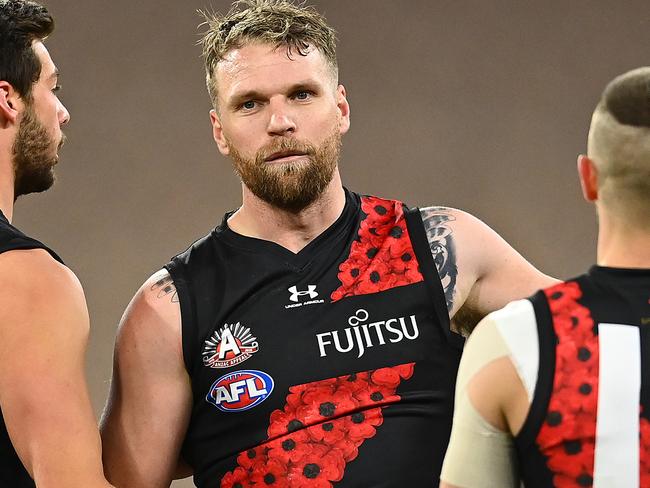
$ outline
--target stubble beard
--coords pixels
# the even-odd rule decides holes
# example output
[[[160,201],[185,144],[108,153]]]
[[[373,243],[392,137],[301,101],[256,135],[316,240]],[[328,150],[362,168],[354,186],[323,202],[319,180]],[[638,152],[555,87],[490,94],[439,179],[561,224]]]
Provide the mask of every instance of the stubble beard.
[[[65,142],[65,136],[61,134],[61,139],[57,145],[45,127],[39,120],[32,107],[27,106],[23,114],[12,150],[13,154],[14,176],[14,199],[26,194],[45,191],[55,183],[54,165],[58,162],[58,151]],[[55,145],[57,150],[52,151]]]
[[[235,147],[230,145],[234,168],[243,183],[256,197],[277,208],[293,213],[298,213],[317,200],[331,182],[339,160],[341,145],[341,135],[337,124],[332,133],[317,146],[291,138],[280,138],[259,150],[253,158],[247,158],[237,151]],[[270,163],[265,160],[268,156],[281,151],[297,151],[305,154],[302,160],[283,163]]]

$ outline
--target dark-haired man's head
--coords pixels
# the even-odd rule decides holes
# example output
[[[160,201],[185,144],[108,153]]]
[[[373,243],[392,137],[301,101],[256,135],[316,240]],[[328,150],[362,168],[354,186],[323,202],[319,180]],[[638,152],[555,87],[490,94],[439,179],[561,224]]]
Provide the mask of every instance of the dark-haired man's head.
[[[644,227],[650,230],[650,67],[642,67],[620,75],[610,82],[605,89],[593,115],[588,140],[588,157],[595,168],[595,187],[598,195],[592,195],[591,200],[597,200],[600,206],[619,218],[628,221],[631,225]]]
[[[4,122],[3,127],[16,132],[10,149],[14,172],[14,198],[28,193],[44,191],[54,183],[53,167],[58,159],[58,150],[65,139],[60,127],[69,120],[69,114],[58,99],[58,71],[42,41],[54,30],[54,22],[46,7],[35,2],[20,0],[0,0],[0,97],[1,111]]]

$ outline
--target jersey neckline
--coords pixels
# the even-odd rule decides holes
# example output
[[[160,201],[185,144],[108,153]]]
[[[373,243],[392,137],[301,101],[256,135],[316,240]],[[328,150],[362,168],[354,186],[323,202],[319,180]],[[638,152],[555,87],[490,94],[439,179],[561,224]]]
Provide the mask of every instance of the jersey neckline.
[[[650,268],[619,268],[594,265],[589,269],[588,274],[596,279],[600,278],[624,280],[650,279]]]
[[[350,223],[358,212],[360,205],[360,197],[344,187],[345,199],[344,207],[341,213],[333,223],[304,247],[296,253],[275,242],[259,238],[242,235],[232,230],[228,225],[227,220],[234,212],[233,210],[225,214],[221,224],[213,231],[227,243],[235,247],[255,253],[269,252],[283,259],[288,263],[301,267],[312,259],[320,250],[331,248],[345,230],[349,228]]]

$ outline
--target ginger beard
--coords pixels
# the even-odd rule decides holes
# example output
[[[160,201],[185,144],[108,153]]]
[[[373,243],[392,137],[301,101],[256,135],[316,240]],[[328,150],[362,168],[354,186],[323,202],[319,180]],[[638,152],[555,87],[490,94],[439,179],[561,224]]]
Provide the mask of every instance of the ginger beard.
[[[274,207],[294,213],[301,211],[312,203],[320,196],[331,181],[339,159],[341,144],[341,134],[337,123],[332,133],[317,146],[291,138],[281,138],[258,150],[253,158],[244,157],[230,142],[230,150],[235,170],[246,187],[256,196]],[[269,156],[280,151],[293,151],[306,154],[302,160],[285,163],[275,163],[265,161]]]
[[[58,162],[58,151],[63,145],[66,137],[62,134],[58,144],[49,133],[45,126],[40,122],[32,107],[28,105],[23,113],[13,147],[13,158],[15,179],[14,184],[14,198],[26,194],[45,191],[53,185],[55,178],[53,167]]]

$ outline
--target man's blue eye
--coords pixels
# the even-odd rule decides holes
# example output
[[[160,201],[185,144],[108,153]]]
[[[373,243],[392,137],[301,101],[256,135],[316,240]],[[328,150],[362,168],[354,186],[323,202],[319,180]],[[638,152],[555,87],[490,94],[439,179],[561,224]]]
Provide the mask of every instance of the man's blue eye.
[[[300,100],[304,100],[308,98],[309,96],[309,92],[305,91],[301,91],[296,94],[296,98]]]
[[[255,102],[253,101],[247,101],[242,104],[242,106],[243,108],[248,109],[253,109],[255,106]]]

